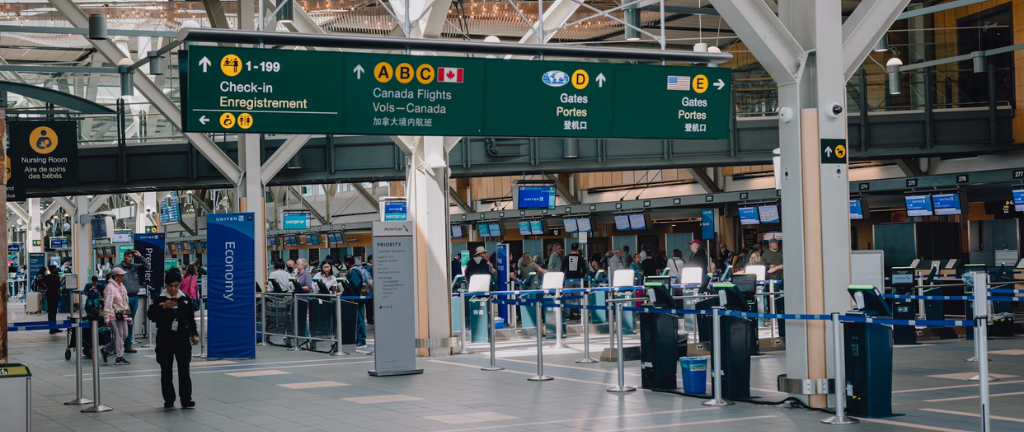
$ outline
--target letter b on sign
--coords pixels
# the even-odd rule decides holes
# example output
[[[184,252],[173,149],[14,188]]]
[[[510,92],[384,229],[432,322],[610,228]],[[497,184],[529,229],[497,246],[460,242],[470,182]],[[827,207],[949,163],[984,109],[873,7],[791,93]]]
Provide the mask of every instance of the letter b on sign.
[[[399,82],[403,84],[407,84],[413,80],[414,76],[414,69],[410,64],[406,63],[402,63],[397,66],[395,71],[396,77]]]

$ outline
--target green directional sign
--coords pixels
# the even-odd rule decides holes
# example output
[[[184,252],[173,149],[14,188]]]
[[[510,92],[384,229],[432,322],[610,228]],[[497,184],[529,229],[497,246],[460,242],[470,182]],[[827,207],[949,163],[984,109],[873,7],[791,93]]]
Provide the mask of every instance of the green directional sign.
[[[346,53],[344,75],[345,96],[344,101],[345,133],[400,135],[472,135],[482,135],[482,105],[484,81],[485,60],[469,58]]]
[[[330,133],[340,131],[343,119],[341,111],[342,86],[338,76],[342,68],[343,53],[193,46],[181,58],[184,130],[188,132],[286,133]]]
[[[495,136],[687,139],[727,139],[729,135],[730,69],[720,68],[549,61],[530,61],[453,57],[277,50],[246,48],[192,46],[181,59],[185,132],[369,134],[374,135]]]

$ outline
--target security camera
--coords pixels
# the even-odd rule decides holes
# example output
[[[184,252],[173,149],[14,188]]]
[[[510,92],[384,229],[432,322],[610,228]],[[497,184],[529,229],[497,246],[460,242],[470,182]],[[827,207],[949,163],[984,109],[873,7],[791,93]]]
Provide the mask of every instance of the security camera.
[[[838,118],[842,115],[843,111],[843,107],[838,103],[833,103],[829,106],[828,115],[833,118]]]
[[[783,123],[790,123],[794,117],[792,109],[788,107],[784,107],[779,110],[779,120]]]

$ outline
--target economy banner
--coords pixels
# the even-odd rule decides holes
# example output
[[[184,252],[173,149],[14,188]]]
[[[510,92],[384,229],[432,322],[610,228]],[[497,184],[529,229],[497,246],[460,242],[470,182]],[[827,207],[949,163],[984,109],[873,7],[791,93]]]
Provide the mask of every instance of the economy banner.
[[[134,234],[134,249],[140,253],[144,266],[139,275],[141,285],[156,288],[164,287],[164,280],[162,271],[159,265],[164,261],[165,241],[165,233],[159,233],[155,234]]]
[[[255,225],[253,213],[207,214],[208,250],[208,272],[205,285],[207,296],[207,350],[208,358],[255,358],[256,335],[255,326],[255,250],[254,235]]]

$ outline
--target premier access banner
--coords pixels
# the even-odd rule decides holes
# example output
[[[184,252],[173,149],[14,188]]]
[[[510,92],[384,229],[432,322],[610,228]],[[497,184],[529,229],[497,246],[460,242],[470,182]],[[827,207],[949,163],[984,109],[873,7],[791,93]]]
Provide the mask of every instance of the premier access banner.
[[[165,249],[165,233],[157,233],[155,234],[134,234],[134,249],[140,252],[142,261],[144,264],[139,276],[141,285],[156,288],[165,286],[164,282],[163,273],[160,266],[164,261]]]
[[[207,215],[208,248],[207,252],[208,270],[204,283],[207,295],[208,321],[207,330],[208,358],[255,358],[256,337],[255,322],[255,249],[254,237],[255,225],[253,213],[222,213]]]

